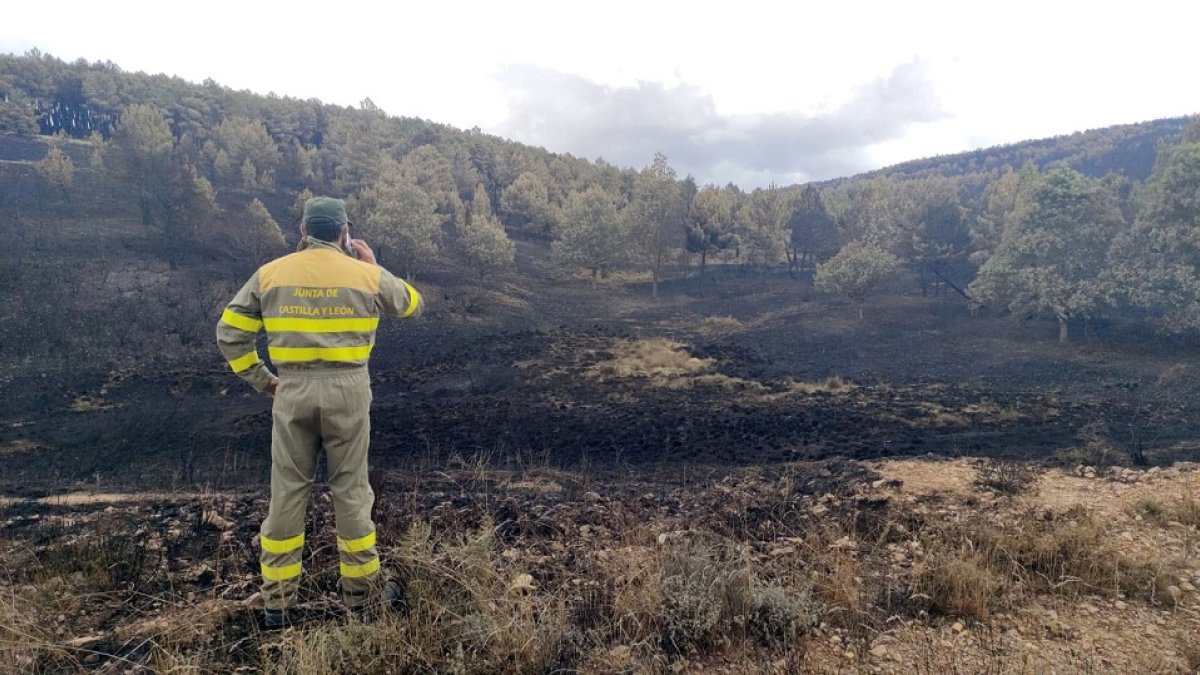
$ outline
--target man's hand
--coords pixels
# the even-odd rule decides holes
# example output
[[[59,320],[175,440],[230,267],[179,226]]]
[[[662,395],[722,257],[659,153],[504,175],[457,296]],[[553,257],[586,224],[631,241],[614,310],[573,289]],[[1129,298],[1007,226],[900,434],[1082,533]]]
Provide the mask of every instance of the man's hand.
[[[357,255],[358,259],[371,264],[378,264],[371,248],[362,239],[351,239],[351,246]]]
[[[272,376],[270,380],[263,390],[269,397],[274,397],[279,383],[279,378],[276,376]]]

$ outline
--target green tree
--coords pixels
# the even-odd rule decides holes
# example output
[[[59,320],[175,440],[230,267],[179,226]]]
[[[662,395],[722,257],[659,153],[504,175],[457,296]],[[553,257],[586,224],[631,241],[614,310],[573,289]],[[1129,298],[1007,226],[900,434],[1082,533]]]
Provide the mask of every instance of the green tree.
[[[584,191],[570,195],[563,209],[560,236],[552,245],[552,256],[557,265],[568,268],[583,268],[591,271],[594,286],[600,275],[614,269],[622,263],[625,247],[626,233],[612,197],[608,192],[598,186],[593,186]]]
[[[908,184],[910,210],[900,243],[900,252],[913,269],[921,285],[922,295],[926,295],[928,284],[935,278],[947,284],[961,294],[967,295],[950,277],[947,263],[966,254],[970,244],[970,234],[965,210],[962,206],[958,186],[953,180],[941,177],[913,181]]]
[[[418,272],[424,269],[440,250],[442,217],[435,213],[435,205],[428,195],[394,162],[385,162],[377,180],[355,200],[354,210],[365,214],[362,227],[364,238],[379,250],[380,261],[395,260],[398,269],[410,280],[415,279]]]
[[[633,200],[623,212],[628,224],[634,255],[652,275],[652,296],[657,297],[659,284],[664,266],[671,256],[683,243],[684,200],[675,172],[663,154],[657,152],[652,163],[641,171],[635,180]]]
[[[1147,185],[1145,204],[1131,231],[1118,236],[1113,245],[1110,283],[1114,287],[1117,301],[1145,313],[1149,320],[1162,332],[1176,333],[1200,329],[1200,141],[1164,149],[1151,179]]]
[[[175,160],[173,156],[174,139],[166,119],[158,109],[147,105],[135,104],[124,109],[104,157],[110,171],[129,182],[136,191],[144,225],[154,224],[156,206],[160,206],[169,191],[170,176]]]
[[[1018,173],[1007,166],[1002,174],[988,184],[983,193],[979,211],[970,228],[971,244],[970,260],[981,266],[989,259],[999,245],[1004,232],[1011,226],[1017,213],[1024,212],[1039,177],[1037,166],[1031,162],[1025,164]]]
[[[471,205],[468,221],[460,235],[458,243],[466,257],[469,265],[482,282],[487,274],[514,268],[515,247],[497,218],[493,214],[487,192],[481,182],[476,186]]]
[[[829,211],[820,190],[816,186],[809,184],[802,189],[794,203],[788,224],[790,235],[787,251],[789,266],[789,274],[795,278],[814,268],[816,263],[828,259],[838,251],[838,231],[837,222]]]
[[[68,190],[73,180],[75,169],[73,162],[57,145],[52,145],[47,152],[46,156],[35,165],[36,171],[47,183],[61,191],[63,198],[70,202],[70,197]]]
[[[742,254],[747,263],[759,271],[761,281],[765,285],[769,269],[780,264],[786,259],[790,237],[789,221],[793,208],[793,201],[788,193],[772,185],[765,189],[757,189],[750,194],[744,208],[738,210],[737,228]]]
[[[4,82],[0,79],[0,133],[9,133],[24,136],[32,136],[37,134],[39,129],[32,102],[20,91],[5,88]]]
[[[182,252],[197,233],[203,231],[218,211],[215,191],[207,179],[200,175],[183,152],[178,151],[166,120],[156,108],[143,105],[132,105],[125,109],[104,156],[105,163],[115,175],[128,182],[137,196],[144,225],[160,225],[164,249],[172,266],[176,265]]]
[[[500,202],[501,210],[510,224],[517,227],[523,227],[547,235],[551,235],[556,220],[553,206],[549,202],[547,187],[545,183],[536,173],[527,171],[519,176],[513,183],[503,190]]]
[[[859,318],[864,318],[864,308],[867,295],[892,274],[898,261],[896,257],[886,250],[857,241],[851,241],[829,260],[817,266],[816,273],[816,287],[823,291],[845,296],[857,302]]]
[[[231,245],[237,257],[256,266],[282,253],[287,244],[280,227],[260,200],[254,199],[242,211],[237,218],[229,220],[227,227]]]
[[[422,145],[401,159],[400,168],[410,181],[422,189],[433,202],[436,213],[442,215],[444,224],[461,224],[465,216],[465,208],[459,196],[452,172],[452,166],[443,154],[433,145]]]
[[[841,240],[848,242],[854,240],[864,241],[874,247],[894,253],[899,253],[910,208],[906,201],[907,195],[896,181],[886,176],[878,176],[853,185],[848,194],[848,200],[840,222],[842,230]]]
[[[1002,304],[1017,318],[1047,313],[1058,319],[1060,343],[1069,341],[1069,322],[1072,318],[1091,316],[1107,302],[1111,290],[1106,283],[1110,243],[1124,229],[1120,214],[1107,191],[1098,188],[1082,175],[1069,169],[1058,169],[1042,176],[1033,190],[1030,204],[1015,216],[1013,224],[1005,230],[995,254],[985,263],[970,289],[977,302]]]
[[[734,210],[735,194],[708,184],[698,192],[692,202],[686,222],[686,246],[688,251],[700,255],[699,286],[699,294],[703,297],[706,267],[709,256],[734,247],[738,241],[734,228]]]
[[[232,187],[236,186],[249,191],[273,188],[276,174],[282,158],[276,143],[268,133],[265,125],[261,120],[235,115],[224,120],[213,131],[213,140],[205,144],[204,153],[212,163],[214,176],[220,185]]]

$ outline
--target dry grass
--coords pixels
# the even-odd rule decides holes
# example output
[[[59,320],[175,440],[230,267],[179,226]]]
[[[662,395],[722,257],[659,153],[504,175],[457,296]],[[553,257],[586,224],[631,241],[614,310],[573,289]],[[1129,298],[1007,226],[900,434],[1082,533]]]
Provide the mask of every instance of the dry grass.
[[[1185,493],[1170,501],[1165,501],[1156,497],[1146,497],[1139,500],[1134,504],[1134,511],[1148,520],[1163,525],[1174,523],[1187,527],[1200,527],[1200,503],[1191,493]]]
[[[698,329],[701,334],[708,335],[725,335],[739,330],[743,328],[743,323],[739,320],[731,316],[710,316],[703,319],[700,324]]]
[[[693,357],[681,343],[659,338],[650,338],[616,343],[613,347],[613,357],[593,365],[590,371],[593,377],[600,379],[641,377],[660,382],[683,376],[693,375],[711,369],[715,363],[715,359],[704,359]]]
[[[1041,477],[1042,469],[1034,464],[1023,462],[988,459],[982,462],[977,468],[977,475],[973,485],[979,488],[1008,496],[1014,496],[1028,493],[1034,490]]]
[[[348,672],[627,672],[712,671],[737,661],[745,672],[857,672],[898,664],[921,673],[948,666],[951,672],[1034,672],[1042,666],[1078,666],[1067,650],[1080,634],[1119,619],[1136,631],[1173,611],[1154,648],[1174,650],[1159,663],[1164,668],[1200,660],[1190,615],[1197,605],[1183,578],[1193,579],[1195,560],[1113,535],[1112,518],[1092,509],[1029,505],[1042,495],[997,500],[969,489],[978,463],[929,463],[962,483],[963,490],[918,498],[869,478],[847,493],[806,495],[803,471],[746,471],[714,483],[651,498],[598,484],[599,498],[571,497],[577,476],[537,471],[455,476],[452,483],[476,490],[521,491],[520,515],[494,526],[486,508],[465,509],[450,521],[404,518],[410,529],[384,554],[405,586],[406,611],[366,623],[350,619],[312,621],[283,633],[261,634],[252,624],[257,615],[214,590],[189,598],[161,576],[159,559],[136,560],[135,552],[118,532],[89,524],[101,537],[79,537],[45,529],[46,546],[19,546],[0,538],[4,562],[12,570],[30,570],[0,586],[0,672],[67,672],[99,667],[112,671],[205,672],[246,668],[277,673]],[[1136,501],[1137,527],[1161,540],[1183,537],[1197,509],[1193,498]],[[1014,617],[1026,612],[1021,637],[1054,654],[1033,662],[1008,647]],[[553,512],[552,530],[513,529],[528,514]],[[1070,608],[1092,604],[1103,609],[1087,629]],[[315,588],[324,597],[336,577],[314,566]],[[1042,477],[1046,493],[1066,480],[1051,470]],[[1130,651],[1114,669],[1145,666]],[[1052,622],[1031,608],[1055,608],[1065,616]],[[111,613],[79,618],[96,606],[122,605]],[[98,632],[97,642],[71,648],[72,639]],[[87,506],[58,507],[72,517]],[[887,659],[872,652],[885,646]]]

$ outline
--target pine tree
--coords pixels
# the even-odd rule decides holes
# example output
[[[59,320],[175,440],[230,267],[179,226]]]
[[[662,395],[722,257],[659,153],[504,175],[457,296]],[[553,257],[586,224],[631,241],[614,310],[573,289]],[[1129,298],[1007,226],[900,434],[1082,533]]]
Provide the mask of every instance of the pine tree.
[[[612,196],[597,185],[569,196],[563,210],[560,236],[552,245],[552,256],[557,265],[567,268],[581,268],[590,270],[594,286],[599,276],[613,270],[622,263],[627,234],[618,213]]]
[[[482,282],[486,275],[512,268],[514,264],[515,248],[499,221],[492,212],[489,198],[483,184],[478,184],[473,195],[469,220],[459,239],[459,244],[471,268]]]

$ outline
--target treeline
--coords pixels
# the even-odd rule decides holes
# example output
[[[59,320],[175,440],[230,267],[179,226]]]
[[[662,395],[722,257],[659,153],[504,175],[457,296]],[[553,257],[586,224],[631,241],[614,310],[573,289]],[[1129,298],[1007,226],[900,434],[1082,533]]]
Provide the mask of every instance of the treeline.
[[[617,269],[644,271],[656,295],[661,279],[693,268],[701,295],[711,263],[734,264],[765,282],[775,274],[855,299],[861,311],[868,293],[899,268],[911,271],[924,291],[949,289],[974,303],[1021,318],[1043,315],[1057,319],[1065,341],[1072,321],[1122,313],[1169,332],[1194,331],[1200,324],[1200,244],[1194,235],[1200,214],[1200,126],[1170,120],[997,149],[991,155],[1026,159],[1022,165],[986,160],[988,151],[914,163],[867,176],[822,184],[743,190],[736,186],[699,185],[690,177],[679,177],[661,154],[640,171],[582,159],[417,119],[388,116],[368,99],[356,109],[234,91],[209,81],[198,85],[175,78],[124,72],[112,64],[68,63],[34,52],[21,56],[0,56],[0,132],[20,135],[55,134],[56,142],[37,168],[49,193],[70,201],[72,178],[80,160],[137,199],[143,223],[161,234],[161,253],[174,264],[208,243],[227,242],[253,262],[281,253],[285,236],[277,222],[295,223],[302,200],[316,192],[346,197],[357,232],[379,246],[383,260],[411,278],[435,264],[462,265],[476,281],[513,267],[514,247],[508,235],[520,232],[549,241],[555,263],[598,279]],[[1153,138],[1154,154],[1146,181],[1129,177],[1138,171],[1090,176],[1073,168],[1107,167],[1113,148],[1146,147]],[[943,175],[954,161],[963,162],[960,173]]]

